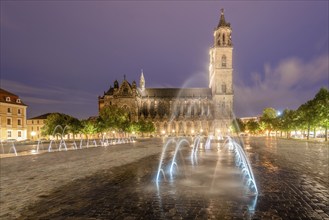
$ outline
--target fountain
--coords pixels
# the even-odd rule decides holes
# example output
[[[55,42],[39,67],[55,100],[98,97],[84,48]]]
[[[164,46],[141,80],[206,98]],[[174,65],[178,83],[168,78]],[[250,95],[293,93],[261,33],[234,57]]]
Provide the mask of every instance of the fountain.
[[[210,197],[215,196],[221,196],[224,198],[238,200],[246,205],[250,214],[254,211],[257,203],[258,191],[255,178],[249,160],[242,147],[232,137],[227,137],[227,139],[215,144],[210,141],[215,139],[211,136],[205,138],[197,135],[194,139],[184,137],[176,138],[168,138],[164,143],[155,179],[156,186],[159,196],[162,190],[166,192],[169,190],[177,192],[192,190],[191,192]]]

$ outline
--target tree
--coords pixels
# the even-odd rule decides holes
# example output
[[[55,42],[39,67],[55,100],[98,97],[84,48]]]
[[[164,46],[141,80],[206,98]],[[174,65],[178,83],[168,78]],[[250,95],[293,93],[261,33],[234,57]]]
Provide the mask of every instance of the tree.
[[[140,123],[136,122],[131,122],[128,127],[127,130],[127,132],[131,133],[135,132],[136,133],[140,132]]]
[[[76,118],[72,117],[68,120],[69,131],[73,134],[73,139],[75,139],[75,135],[80,133],[83,127],[81,121]]]
[[[277,127],[277,122],[276,117],[277,119],[277,111],[273,108],[265,108],[261,117],[261,122],[263,122],[265,126],[265,129],[268,130],[268,135],[270,135],[271,131]]]
[[[245,126],[246,127],[242,120],[239,118],[235,118],[237,119],[233,120],[232,125],[233,132],[237,133],[242,132],[246,131],[245,130]]]
[[[71,132],[73,133],[79,129],[79,123],[76,121],[80,121],[79,120],[71,116],[61,113],[53,113],[49,115],[48,116],[42,129],[42,134],[45,135],[53,135],[51,136],[65,135]]]
[[[300,124],[300,127],[305,129],[306,127],[307,131],[307,139],[309,139],[311,126],[312,127],[315,126],[316,118],[316,108],[314,100],[310,100],[303,104],[297,109],[298,116],[298,120]]]
[[[323,127],[325,130],[325,141],[329,140],[328,139],[328,135],[329,117],[329,93],[328,89],[324,88],[321,88],[317,94],[316,94],[314,99],[313,99],[315,107],[314,111],[317,125]]]
[[[287,109],[286,108],[280,116],[278,116],[278,127],[280,131],[285,131],[288,139],[290,136],[290,132],[294,129],[296,129],[296,119],[297,119],[296,115],[296,111]]]
[[[151,133],[155,131],[155,127],[153,123],[150,121],[142,120],[141,119],[138,123],[140,127],[139,131],[143,134],[146,133]]]
[[[110,105],[112,106],[107,106],[103,108],[100,112],[100,115],[98,120],[99,128],[102,130],[114,130],[122,132],[126,132],[128,130],[130,122],[128,112],[124,111],[124,110],[117,107],[118,106]]]
[[[255,120],[251,120],[246,123],[246,128],[250,133],[255,134],[259,132],[260,130],[260,124]]]
[[[89,135],[93,135],[97,133],[99,131],[98,128],[97,123],[97,119],[93,118],[88,118],[90,119],[82,120],[81,123],[82,125],[81,132],[86,135],[87,139],[89,139]]]

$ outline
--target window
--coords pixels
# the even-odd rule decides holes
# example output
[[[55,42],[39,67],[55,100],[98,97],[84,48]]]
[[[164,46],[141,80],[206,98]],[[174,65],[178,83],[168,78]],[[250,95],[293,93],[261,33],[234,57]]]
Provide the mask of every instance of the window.
[[[21,115],[21,109],[18,109],[17,111],[18,115]]]
[[[18,136],[19,138],[22,137],[22,132],[20,131],[18,131]]]
[[[21,101],[22,100],[18,99],[17,98],[16,103],[21,103]]]
[[[22,125],[22,120],[21,119],[17,119],[17,125],[20,126]]]
[[[222,84],[222,92],[225,93],[226,93],[226,84]]]
[[[11,108],[7,108],[7,113],[11,113],[12,112]]]
[[[224,54],[222,57],[222,67],[226,67],[226,56]]]
[[[9,130],[7,132],[7,138],[11,138],[12,136],[12,132],[13,131]]]
[[[6,97],[6,101],[9,102],[11,101],[10,97]]]
[[[12,121],[11,118],[7,118],[7,125],[12,125]]]
[[[37,120],[37,124],[39,124],[39,120]]]

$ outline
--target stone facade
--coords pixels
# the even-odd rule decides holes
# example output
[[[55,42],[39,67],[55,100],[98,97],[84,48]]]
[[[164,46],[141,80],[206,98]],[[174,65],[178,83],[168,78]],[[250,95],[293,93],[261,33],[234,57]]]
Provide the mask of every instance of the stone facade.
[[[27,137],[26,114],[27,105],[25,105],[21,99],[16,95],[10,92],[0,88],[0,140],[12,139],[19,140],[25,140]]]
[[[99,111],[109,105],[115,105],[130,113],[130,119],[135,121],[142,120],[152,120],[155,125],[157,133],[163,135],[186,135],[203,134],[224,135],[228,133],[233,117],[233,70],[232,55],[233,49],[231,37],[232,30],[229,23],[225,21],[224,13],[222,9],[218,26],[214,32],[214,44],[210,51],[209,80],[209,88],[147,88],[143,72],[141,74],[139,88],[134,80],[131,84],[124,78],[120,86],[117,80],[103,96],[99,96],[98,100],[99,106]]]

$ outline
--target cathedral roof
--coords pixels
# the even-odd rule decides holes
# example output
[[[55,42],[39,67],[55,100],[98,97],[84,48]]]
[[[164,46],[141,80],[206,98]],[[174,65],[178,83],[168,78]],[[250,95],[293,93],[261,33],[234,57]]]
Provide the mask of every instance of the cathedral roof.
[[[139,91],[142,97],[147,97],[147,96],[151,97],[168,98],[187,97],[191,98],[194,97],[194,98],[199,97],[206,98],[204,97],[211,98],[212,94],[210,88],[145,88],[145,90],[143,91]]]

